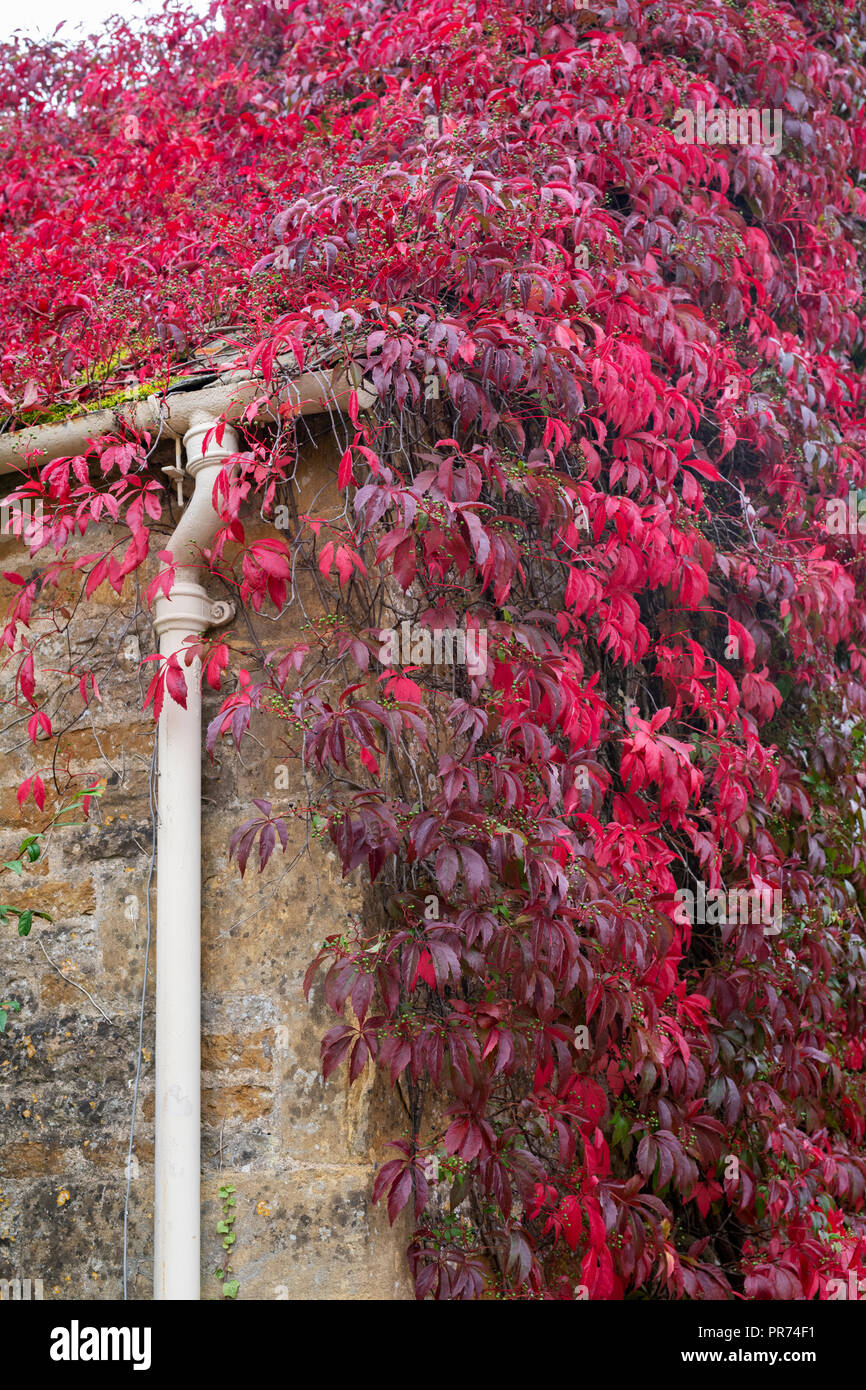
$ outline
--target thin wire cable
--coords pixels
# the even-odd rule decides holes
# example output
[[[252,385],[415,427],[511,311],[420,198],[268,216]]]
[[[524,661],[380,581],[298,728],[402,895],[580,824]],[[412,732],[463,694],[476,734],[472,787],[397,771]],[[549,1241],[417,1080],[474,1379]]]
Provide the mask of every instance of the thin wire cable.
[[[146,912],[147,930],[138,1035],[138,1049],[129,1136],[123,1227],[123,1300],[128,1301],[127,1283],[128,1279],[128,1221],[131,1186],[135,1123],[143,1054],[143,1032],[152,926],[151,903],[151,887],[156,857],[156,815],[154,803],[154,779],[157,757],[158,740],[155,734],[149,779],[149,791],[151,822],[151,854],[146,887]]]

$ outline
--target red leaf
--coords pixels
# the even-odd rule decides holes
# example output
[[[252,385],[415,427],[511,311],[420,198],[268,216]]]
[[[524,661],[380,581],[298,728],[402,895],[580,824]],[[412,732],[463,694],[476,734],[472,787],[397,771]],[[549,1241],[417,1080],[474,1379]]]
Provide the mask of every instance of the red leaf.
[[[50,718],[41,710],[30,717],[27,728],[29,737],[34,744],[39,737],[40,731],[44,733],[46,737],[50,737],[52,733],[52,726]]]
[[[158,669],[148,685],[143,706],[145,711],[152,701],[152,710],[154,719],[158,720],[160,716],[164,697],[165,669]]]
[[[221,683],[221,672],[228,667],[229,651],[226,644],[220,643],[212,652],[205,666],[205,677],[208,684],[213,690],[219,690]]]
[[[683,461],[683,466],[691,468],[701,476],[712,481],[722,481],[722,476],[716,467],[707,461],[695,458],[691,458]]]
[[[185,676],[179,664],[177,654],[173,653],[169,658],[166,667],[166,684],[169,694],[173,700],[183,708],[187,709],[187,700],[188,690]]]
[[[347,449],[343,454],[341,458],[338,473],[338,485],[341,489],[346,487],[353,481],[353,466],[351,449]]]
[[[334,552],[334,543],[329,541],[323,547],[320,553],[318,562],[320,571],[327,579],[330,575]]]
[[[420,976],[424,980],[426,984],[433,988],[436,988],[436,975],[432,957],[428,950],[422,950],[420,954],[416,976]]]
[[[22,694],[30,703],[34,704],[33,696],[35,692],[34,661],[33,653],[29,652],[19,669],[18,678]]]
[[[369,748],[365,747],[361,749],[360,756],[361,761],[368,770],[376,776],[379,777],[379,766],[377,760],[372,752]]]
[[[391,676],[385,683],[385,694],[397,701],[404,701],[417,704],[421,702],[422,694],[420,687],[412,680],[404,676]]]
[[[412,1191],[412,1178],[411,1171],[406,1169],[400,1177],[396,1180],[391,1189],[388,1200],[388,1209],[389,1221],[392,1225],[408,1201]]]

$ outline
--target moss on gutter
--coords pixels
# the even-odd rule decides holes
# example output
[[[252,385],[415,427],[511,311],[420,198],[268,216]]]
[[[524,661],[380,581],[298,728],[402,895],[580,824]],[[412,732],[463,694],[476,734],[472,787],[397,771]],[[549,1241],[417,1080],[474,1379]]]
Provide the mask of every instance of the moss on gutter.
[[[21,412],[20,423],[15,429],[31,428],[49,424],[58,424],[102,410],[109,410],[123,403],[143,399],[162,389],[163,378],[139,385],[72,404],[60,402],[51,407],[31,410]],[[187,377],[170,378],[169,387],[191,379]]]

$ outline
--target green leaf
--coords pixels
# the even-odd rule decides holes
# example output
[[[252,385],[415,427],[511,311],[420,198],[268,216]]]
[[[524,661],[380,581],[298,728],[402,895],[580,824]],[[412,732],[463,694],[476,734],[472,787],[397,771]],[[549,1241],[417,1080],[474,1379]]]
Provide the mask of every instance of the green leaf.
[[[26,910],[19,913],[18,920],[18,935],[25,938],[31,930],[33,918],[33,912],[30,910]]]
[[[23,864],[18,860],[13,861],[3,861],[3,867],[8,868],[20,876],[23,874]]]
[[[612,1131],[612,1138],[614,1143],[618,1145],[622,1143],[629,1131],[630,1127],[630,1122],[627,1116],[621,1112],[617,1112],[615,1116]]]
[[[8,1016],[6,1011],[0,1008],[0,1033],[4,1032],[6,1027],[7,1019]]]
[[[226,1297],[235,1298],[239,1289],[239,1281],[235,1280],[231,1280],[226,1282],[223,1286],[223,1292]]]

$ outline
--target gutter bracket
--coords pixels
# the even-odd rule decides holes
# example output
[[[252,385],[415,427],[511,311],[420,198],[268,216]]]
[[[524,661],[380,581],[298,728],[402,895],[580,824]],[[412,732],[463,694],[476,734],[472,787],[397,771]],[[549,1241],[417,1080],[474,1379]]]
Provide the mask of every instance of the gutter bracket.
[[[214,627],[223,626],[232,621],[236,613],[236,607],[233,602],[226,600],[218,600],[212,602],[211,606],[209,626]]]

